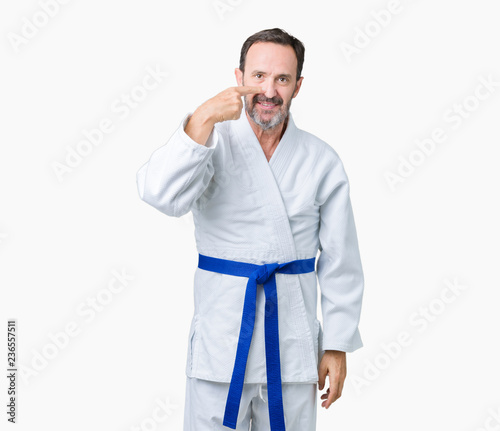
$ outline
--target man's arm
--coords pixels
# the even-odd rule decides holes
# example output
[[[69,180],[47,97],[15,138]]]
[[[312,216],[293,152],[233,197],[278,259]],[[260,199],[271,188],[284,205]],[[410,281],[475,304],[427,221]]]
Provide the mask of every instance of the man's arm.
[[[205,145],[200,145],[190,138],[185,132],[185,124],[189,118],[189,114],[184,117],[178,128],[165,144],[153,152],[149,160],[137,171],[137,185],[140,198],[163,213],[170,216],[179,217],[189,212],[196,201],[206,190],[214,173],[212,157],[218,142],[218,133],[214,127]]]
[[[185,128],[185,133],[192,139],[199,144],[205,146],[207,141],[209,137],[212,132],[215,122],[206,113],[202,111],[200,112],[198,108],[189,119],[187,124]]]
[[[185,132],[189,136],[196,142],[204,146],[215,123],[230,120],[234,120],[239,119],[243,105],[241,97],[250,94],[256,94],[262,92],[261,87],[242,86],[237,87],[231,87],[218,94],[201,105],[193,114],[186,127]]]
[[[325,351],[318,368],[319,382],[319,391],[324,388],[326,375],[329,376],[330,387],[321,398],[325,400],[321,405],[327,409],[341,395],[347,372],[346,365],[346,352],[352,352],[362,346],[362,341],[358,330],[364,286],[364,280],[349,192],[349,184],[341,161],[336,155],[324,184],[320,201],[320,223],[319,236],[321,253],[318,259],[317,272],[321,293],[321,302],[323,321],[323,334],[322,347]]]
[[[211,159],[218,141],[218,134],[214,127],[217,122],[239,118],[243,106],[241,97],[247,94],[255,94],[262,91],[260,87],[252,87],[242,86],[228,88],[203,104],[191,115],[185,117],[178,129],[166,144],[154,151],[148,162],[143,165],[137,173],[137,185],[140,198],[168,216],[180,217],[190,211],[195,203],[207,188],[214,173],[214,169]]]

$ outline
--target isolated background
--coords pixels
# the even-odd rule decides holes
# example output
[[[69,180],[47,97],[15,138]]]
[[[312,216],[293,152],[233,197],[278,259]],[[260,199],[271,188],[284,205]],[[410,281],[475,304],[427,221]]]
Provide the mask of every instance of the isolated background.
[[[500,86],[455,130],[443,118],[444,113],[474,94],[480,76],[500,82],[500,8],[497,0],[400,0],[400,13],[349,62],[340,45],[353,42],[357,26],[362,30],[388,1],[297,1],[231,0],[162,1],[70,0],[17,52],[7,35],[17,32],[42,9],[38,1],[3,2],[0,11],[1,49],[0,208],[1,364],[6,364],[6,319],[17,318],[19,364],[34,371],[18,383],[18,430],[180,430],[182,426],[188,329],[193,309],[192,285],[197,259],[191,214],[178,219],[168,217],[138,199],[135,174],[153,151],[166,142],[187,112],[234,83],[241,44],[250,35],[264,28],[281,27],[302,40],[306,47],[303,87],[291,108],[298,126],[326,140],[341,156],[348,174],[366,281],[360,330],[366,347],[348,355],[348,376],[343,395],[328,411],[318,408],[318,430],[475,430],[494,422],[500,406],[499,333],[499,145]],[[111,118],[116,128],[60,182],[52,169],[54,162],[63,163],[69,149],[83,139],[82,130],[95,129],[104,118]],[[400,161],[417,148],[414,140],[428,138],[435,127],[446,129],[448,137],[393,191],[383,175],[397,171]],[[122,119],[111,107],[125,94],[131,94],[147,73],[147,66],[169,74]],[[105,290],[115,270],[134,277],[121,291],[109,297]],[[447,305],[439,301],[447,280],[466,287]],[[80,314],[89,297],[109,301],[91,318]],[[73,324],[79,332],[54,351],[52,338]],[[169,407],[160,422],[150,419],[159,401]],[[434,311],[417,327],[414,318],[429,304]],[[399,349],[394,344],[402,331],[412,343]],[[219,14],[214,7],[221,3],[234,6]],[[0,399],[6,400],[6,379],[2,379]],[[42,351],[52,356],[43,364]],[[392,358],[383,348],[392,345]]]

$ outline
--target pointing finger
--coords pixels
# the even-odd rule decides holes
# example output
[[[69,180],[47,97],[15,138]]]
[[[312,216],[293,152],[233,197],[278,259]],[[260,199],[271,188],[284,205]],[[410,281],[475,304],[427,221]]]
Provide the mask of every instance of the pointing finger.
[[[262,91],[264,90],[260,87],[244,86],[238,86],[240,87],[235,87],[236,91],[242,96],[250,94],[255,94],[264,92]]]

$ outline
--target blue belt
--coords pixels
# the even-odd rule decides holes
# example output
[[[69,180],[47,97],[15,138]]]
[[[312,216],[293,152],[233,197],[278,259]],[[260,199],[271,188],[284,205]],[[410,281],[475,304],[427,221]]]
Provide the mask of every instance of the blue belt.
[[[246,365],[255,322],[257,284],[263,284],[266,298],[265,310],[265,339],[268,403],[271,431],[285,431],[282,395],[279,344],[278,313],[278,306],[275,273],[300,274],[315,271],[315,257],[307,259],[296,260],[285,263],[272,263],[260,265],[211,257],[199,254],[199,268],[205,270],[224,274],[249,278],[246,289],[242,318],[236,355],[231,381],[227,398],[223,425],[235,430],[243,387]]]

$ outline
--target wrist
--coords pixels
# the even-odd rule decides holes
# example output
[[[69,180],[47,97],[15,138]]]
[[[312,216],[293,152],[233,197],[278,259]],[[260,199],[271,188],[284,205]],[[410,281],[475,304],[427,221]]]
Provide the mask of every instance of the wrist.
[[[202,105],[196,109],[191,117],[190,122],[193,118],[197,125],[202,126],[209,126],[213,127],[216,122],[217,122],[214,115],[203,105]]]

